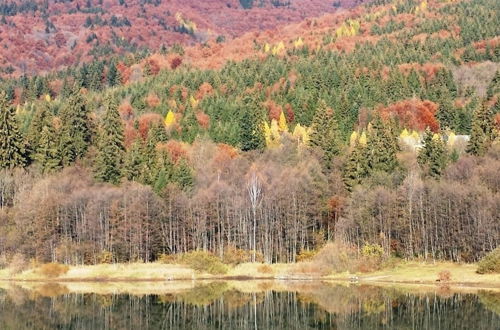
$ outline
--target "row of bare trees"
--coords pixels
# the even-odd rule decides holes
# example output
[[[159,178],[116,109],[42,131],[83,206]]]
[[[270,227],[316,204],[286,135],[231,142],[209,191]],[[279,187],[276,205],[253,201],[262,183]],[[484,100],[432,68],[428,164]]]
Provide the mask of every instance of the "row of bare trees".
[[[195,172],[195,187],[189,192],[172,185],[159,195],[154,193],[151,188],[134,182],[125,182],[118,186],[96,183],[84,167],[76,166],[50,176],[40,176],[35,170],[2,172],[0,178],[0,252],[8,256],[17,253],[40,260],[79,264],[109,261],[122,262],[138,260],[153,261],[162,253],[179,253],[197,249],[208,250],[222,257],[228,246],[253,251],[253,261],[261,255],[266,262],[292,262],[302,250],[316,248],[323,239],[335,239],[361,247],[368,243],[381,244],[386,252],[405,257],[439,258],[460,261],[476,260],[497,246],[500,240],[500,160],[497,152],[480,158],[465,156],[450,166],[440,181],[423,179],[417,168],[410,168],[404,177],[388,177],[383,180],[369,180],[349,194],[343,190],[339,169],[334,169],[326,176],[322,170],[318,156],[305,147],[289,144],[257,154],[238,154],[226,146],[198,140],[190,149],[190,160]]]

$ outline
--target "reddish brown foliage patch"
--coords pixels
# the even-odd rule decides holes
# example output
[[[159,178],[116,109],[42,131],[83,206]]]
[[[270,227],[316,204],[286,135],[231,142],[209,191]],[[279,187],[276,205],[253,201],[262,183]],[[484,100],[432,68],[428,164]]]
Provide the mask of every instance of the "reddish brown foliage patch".
[[[206,114],[205,113],[200,111],[196,113],[196,118],[198,123],[202,128],[207,129],[210,125],[210,117]]]
[[[394,119],[402,126],[419,131],[423,131],[428,127],[435,132],[439,130],[439,124],[435,116],[438,109],[438,105],[428,100],[423,100],[412,99],[398,102],[387,107],[378,109],[383,119],[387,120],[390,119]]]
[[[146,139],[149,131],[153,123],[162,123],[162,118],[163,117],[156,113],[148,113],[141,115],[138,119],[139,128],[139,132],[140,136],[144,139]]]

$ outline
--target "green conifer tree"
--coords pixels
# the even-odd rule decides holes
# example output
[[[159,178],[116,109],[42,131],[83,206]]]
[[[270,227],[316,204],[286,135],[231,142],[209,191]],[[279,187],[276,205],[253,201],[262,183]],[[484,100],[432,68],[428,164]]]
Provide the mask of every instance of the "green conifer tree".
[[[447,164],[448,158],[446,147],[444,143],[440,137],[427,129],[424,136],[423,143],[423,147],[419,151],[417,159],[419,164],[424,168],[426,173],[430,176],[434,178],[439,178],[441,175]]]
[[[124,145],[124,138],[123,125],[118,110],[118,106],[115,100],[108,94],[105,101],[105,113],[100,130],[100,133],[98,143],[98,153],[96,158],[95,171],[95,176],[97,180],[104,182],[109,182],[117,185],[122,177],[122,168],[125,150]]]
[[[240,124],[240,143],[242,151],[247,151],[259,149],[263,149],[265,145],[262,123],[263,123],[263,117],[262,112],[256,99],[255,99],[247,95],[243,101],[243,112]]]
[[[348,191],[352,191],[355,186],[361,183],[362,179],[368,175],[367,149],[363,144],[357,143],[352,150],[345,164],[343,170],[343,181]]]
[[[3,91],[0,94],[0,169],[11,169],[17,167],[25,166],[27,162],[26,157],[26,150],[22,134],[19,130],[15,111],[13,107],[8,104],[6,95]]]
[[[62,160],[59,149],[58,138],[52,123],[48,123],[44,125],[41,131],[36,151],[33,157],[41,166],[44,172],[51,172],[61,167]]]
[[[125,155],[123,170],[123,174],[126,179],[130,181],[137,181],[141,176],[142,171],[144,162],[143,147],[141,139],[136,139],[132,144],[127,151]]]
[[[384,124],[378,115],[372,122],[371,130],[368,133],[368,142],[367,146],[368,150],[368,168],[370,174],[375,171],[387,172],[389,173],[395,170],[398,165],[396,154],[398,150],[397,139],[387,124]]]
[[[321,100],[318,105],[311,127],[310,142],[311,145],[317,147],[323,151],[323,160],[326,168],[330,168],[334,156],[340,155],[341,147],[341,132],[340,132],[332,110],[328,108],[325,102]]]
[[[177,165],[176,165],[173,177],[173,179],[183,190],[187,190],[191,189],[194,184],[194,179],[192,170],[189,165],[185,159],[181,159]]]
[[[492,109],[484,102],[481,107],[476,110],[473,117],[472,124],[470,139],[466,149],[467,153],[478,156],[484,155],[489,147],[491,143],[493,138]]]
[[[72,91],[68,101],[63,107],[60,114],[62,124],[60,142],[60,148],[64,166],[70,165],[72,163],[77,159],[82,157],[86,152],[89,146],[91,139],[91,127],[88,115],[88,111],[83,98],[80,93],[79,89],[75,88]]]

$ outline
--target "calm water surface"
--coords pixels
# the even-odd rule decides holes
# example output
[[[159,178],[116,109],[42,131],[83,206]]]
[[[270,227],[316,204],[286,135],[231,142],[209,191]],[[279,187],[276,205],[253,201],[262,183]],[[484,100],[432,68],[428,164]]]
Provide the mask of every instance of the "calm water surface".
[[[0,329],[231,329],[485,329],[500,329],[500,293],[482,290],[464,291],[457,292],[445,287],[437,288],[385,288],[373,286],[307,282],[278,282],[274,281],[162,283],[100,284],[77,283],[55,284],[18,284],[4,283],[0,285]]]

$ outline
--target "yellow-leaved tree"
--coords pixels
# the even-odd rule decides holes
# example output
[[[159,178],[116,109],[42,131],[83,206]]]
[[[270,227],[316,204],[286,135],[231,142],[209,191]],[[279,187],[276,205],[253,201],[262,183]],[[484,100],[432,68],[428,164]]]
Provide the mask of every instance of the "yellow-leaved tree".
[[[165,118],[164,122],[165,126],[169,127],[173,125],[175,122],[175,117],[174,113],[170,110],[169,110]]]
[[[301,37],[298,37],[300,38],[295,41],[294,42],[294,47],[297,48],[301,48],[304,44],[304,43]]]
[[[295,139],[300,143],[305,144],[307,145],[309,141],[309,134],[308,129],[300,125],[300,123],[296,125],[292,134]]]
[[[447,142],[448,146],[453,147],[456,141],[456,136],[454,132],[452,132],[448,135],[448,139]]]
[[[279,131],[284,132],[288,132],[288,128],[286,118],[283,112],[283,110],[280,114],[278,125],[279,129]]]
[[[367,136],[365,131],[363,131],[359,138],[358,142],[360,142],[358,143],[364,146],[367,144]]]
[[[193,97],[195,96],[191,96],[190,99],[190,103],[192,108],[195,109],[196,109],[199,103],[199,101],[195,98]]]
[[[358,133],[355,131],[353,131],[350,137],[350,146],[353,147],[356,145],[358,138]]]

